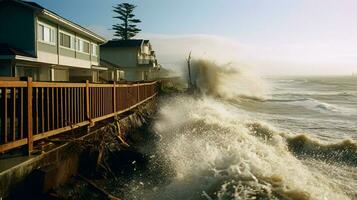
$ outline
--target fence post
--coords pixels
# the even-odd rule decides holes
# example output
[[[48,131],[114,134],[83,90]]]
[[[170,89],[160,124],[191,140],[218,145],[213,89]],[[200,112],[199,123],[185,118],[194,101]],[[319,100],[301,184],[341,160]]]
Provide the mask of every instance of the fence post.
[[[33,150],[33,135],[32,112],[32,106],[33,88],[32,77],[28,77],[27,80],[27,124],[28,132],[27,136],[28,144],[28,154],[30,155]]]
[[[141,102],[140,101],[140,86],[141,85],[137,84],[137,103]]]
[[[90,109],[90,93],[89,88],[90,90],[89,85],[89,80],[86,80],[86,116],[88,121],[89,121],[91,127],[92,125],[92,123]]]
[[[116,113],[116,83],[117,82],[113,81],[113,113]]]

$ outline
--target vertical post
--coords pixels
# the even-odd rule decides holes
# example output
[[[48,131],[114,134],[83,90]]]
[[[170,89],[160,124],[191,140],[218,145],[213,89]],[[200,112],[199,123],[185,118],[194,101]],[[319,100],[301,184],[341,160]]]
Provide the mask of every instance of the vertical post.
[[[27,136],[28,144],[28,154],[30,155],[33,150],[33,137],[32,116],[32,106],[33,88],[32,77],[28,77],[27,82],[27,124],[28,132]]]
[[[90,103],[89,92],[90,94],[89,89],[89,82],[90,81],[86,80],[86,114],[87,120],[91,121],[90,108]]]
[[[140,101],[140,86],[141,85],[137,84],[137,103],[141,102]]]
[[[193,85],[192,86],[191,71],[191,53],[190,51],[189,56],[187,60],[187,62],[189,77],[189,89],[192,89]]]
[[[113,113],[116,113],[116,83],[117,82],[113,81]]]
[[[15,141],[16,139],[16,88],[14,87],[12,91],[13,92],[12,95],[12,111],[13,109],[12,116],[12,120],[11,118],[12,126],[12,141]]]
[[[7,89],[6,87],[2,89],[2,102],[1,102],[3,107],[0,109],[4,110],[2,112],[2,122],[1,120],[3,135],[2,133],[2,138],[0,140],[2,140],[3,143],[7,143],[8,136],[7,135],[8,128],[7,123],[7,116],[8,110],[7,93]]]

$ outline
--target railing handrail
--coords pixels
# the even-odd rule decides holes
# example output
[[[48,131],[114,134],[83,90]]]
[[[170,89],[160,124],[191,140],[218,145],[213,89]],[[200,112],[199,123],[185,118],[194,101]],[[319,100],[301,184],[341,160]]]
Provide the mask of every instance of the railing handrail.
[[[149,100],[157,95],[157,81],[145,82],[128,82],[122,83],[114,82],[111,84],[83,83],[53,82],[34,82],[30,77],[25,81],[0,81],[0,153],[9,150],[28,144],[28,152],[31,153],[33,149],[33,142],[41,139],[59,134],[79,127],[88,125],[92,126],[96,122],[112,117],[129,110]]]

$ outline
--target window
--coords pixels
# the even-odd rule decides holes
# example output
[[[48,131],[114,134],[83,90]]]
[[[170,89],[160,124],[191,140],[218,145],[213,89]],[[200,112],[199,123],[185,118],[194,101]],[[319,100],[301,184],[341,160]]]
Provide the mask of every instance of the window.
[[[92,54],[93,56],[97,56],[97,45],[95,44],[90,45],[92,46]]]
[[[88,42],[82,40],[83,46],[83,51],[84,53],[88,53],[89,54],[90,53],[90,49],[89,44]]]
[[[85,53],[89,54],[90,52],[90,46],[89,42],[82,40],[84,39],[77,38],[76,41],[76,50],[79,52]]]
[[[61,32],[60,35],[60,45],[63,47],[74,49],[74,37],[72,36]]]
[[[69,71],[66,69],[62,69],[52,68],[52,81],[68,81],[69,79]]]
[[[38,37],[39,41],[41,41],[47,43],[55,44],[55,29],[41,23],[41,24],[38,25]]]

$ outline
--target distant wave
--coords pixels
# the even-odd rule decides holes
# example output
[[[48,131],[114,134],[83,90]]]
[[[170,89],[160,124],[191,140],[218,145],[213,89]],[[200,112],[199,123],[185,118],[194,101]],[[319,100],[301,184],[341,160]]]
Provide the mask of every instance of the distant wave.
[[[296,136],[287,138],[289,150],[296,154],[297,156],[302,157],[309,157],[333,163],[342,163],[357,166],[357,143],[352,140],[344,140],[340,142],[334,143],[322,143],[315,139],[311,139],[307,134],[303,134]]]
[[[279,133],[264,125],[260,123],[256,122],[254,123],[248,124],[248,126],[256,136],[270,140],[276,135],[280,135],[284,137],[289,151],[301,158],[312,158],[321,160],[332,163],[339,163],[357,166],[357,142],[353,140],[349,139],[333,143],[323,142],[317,139],[311,138],[308,134],[292,135],[284,133]]]
[[[275,92],[274,95],[294,96],[299,95],[316,96],[343,96],[347,97],[351,96],[353,97],[357,97],[357,92],[348,91],[344,92],[320,92],[302,91],[297,91],[291,92],[293,91],[285,92],[281,92],[277,91],[279,92]]]
[[[332,112],[339,112],[344,111],[344,108],[342,108],[338,106],[324,102],[311,98],[304,98],[300,99],[290,99],[292,100],[286,99],[271,99],[267,101],[275,102],[279,102],[292,105],[305,107],[306,108],[310,110],[313,110],[323,112],[331,111]]]
[[[275,80],[275,82],[280,83],[295,83],[293,82],[298,83],[305,83],[309,81],[307,80],[303,79],[305,80],[295,79],[283,79],[281,80]]]

